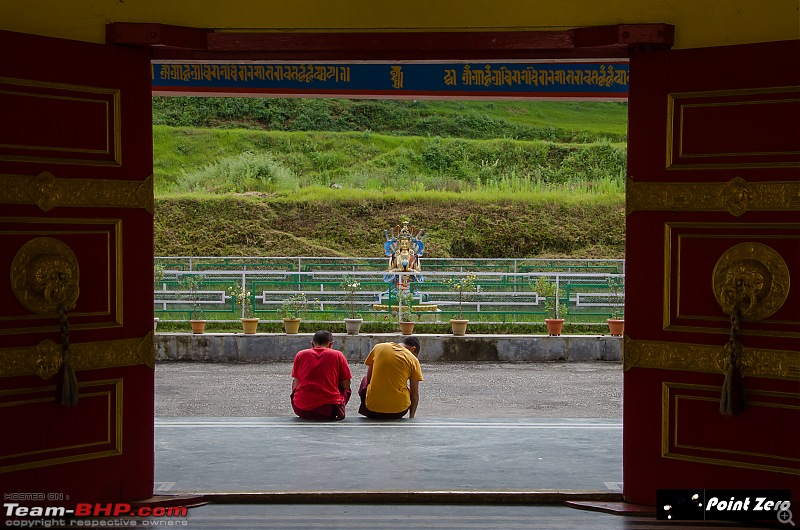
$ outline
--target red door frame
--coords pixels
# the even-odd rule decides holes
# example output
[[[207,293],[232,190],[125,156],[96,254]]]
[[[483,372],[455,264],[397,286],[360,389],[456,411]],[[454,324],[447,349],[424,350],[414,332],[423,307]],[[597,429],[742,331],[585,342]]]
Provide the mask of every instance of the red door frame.
[[[418,60],[506,60],[627,58],[632,49],[669,49],[674,43],[674,26],[666,24],[651,24],[599,26],[559,31],[413,32],[369,33],[364,32],[316,33],[288,32],[282,33],[258,32],[254,33],[218,32],[207,29],[143,23],[111,23],[106,28],[107,44],[150,48],[153,60],[244,61],[299,61]]]

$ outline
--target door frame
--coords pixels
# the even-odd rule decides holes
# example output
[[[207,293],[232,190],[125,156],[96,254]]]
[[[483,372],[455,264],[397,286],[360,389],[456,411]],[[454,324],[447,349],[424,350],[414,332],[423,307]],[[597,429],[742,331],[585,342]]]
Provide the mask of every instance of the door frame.
[[[667,24],[618,25],[581,28],[561,31],[415,32],[374,33],[370,32],[347,33],[217,32],[200,28],[182,28],[157,24],[114,23],[107,26],[108,43],[150,48],[152,60],[205,62],[216,61],[289,61],[295,62],[334,61],[458,61],[468,62],[514,60],[521,61],[628,59],[635,54],[642,63],[657,64],[674,44],[675,27]],[[651,492],[632,491],[630,486],[624,489],[625,497],[637,502],[652,503]]]
[[[628,59],[634,50],[669,50],[674,43],[675,27],[667,24],[614,25],[571,29],[562,31],[452,32],[333,33],[215,32],[209,29],[140,23],[114,23],[108,25],[106,33],[108,44],[149,48],[154,61],[226,62],[249,61],[289,61],[294,62],[343,61],[438,61],[469,62],[514,60],[518,61],[599,60]],[[242,96],[242,91],[226,93],[223,88],[213,93],[182,91],[173,95],[221,95]]]

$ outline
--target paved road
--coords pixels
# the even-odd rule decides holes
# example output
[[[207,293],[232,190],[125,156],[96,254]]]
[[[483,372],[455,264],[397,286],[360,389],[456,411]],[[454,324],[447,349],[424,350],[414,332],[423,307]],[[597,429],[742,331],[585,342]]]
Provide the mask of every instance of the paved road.
[[[589,363],[431,363],[422,365],[424,380],[420,385],[419,418],[602,418],[621,419],[622,367],[620,363],[593,362]],[[156,365],[156,416],[163,417],[207,416],[212,417],[281,417],[294,416],[289,401],[291,362],[274,362],[258,364],[226,364],[183,362],[162,362]],[[354,388],[366,372],[365,365],[351,363]],[[348,408],[348,414],[356,414],[358,397],[354,396]]]

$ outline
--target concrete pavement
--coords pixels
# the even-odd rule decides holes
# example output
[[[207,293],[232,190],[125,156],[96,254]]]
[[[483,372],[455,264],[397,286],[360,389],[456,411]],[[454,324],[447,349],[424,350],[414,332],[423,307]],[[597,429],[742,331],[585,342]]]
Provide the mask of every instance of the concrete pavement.
[[[420,385],[421,402],[417,415],[421,418],[466,419],[489,418],[594,418],[621,419],[622,365],[616,362],[596,362],[500,363],[474,362],[470,363],[422,363],[424,380]],[[289,400],[291,381],[291,362],[274,362],[251,364],[182,362],[159,362],[156,366],[156,417],[294,417]],[[350,362],[355,384],[367,373],[363,363]],[[348,408],[348,414],[357,415],[357,400],[355,396]]]

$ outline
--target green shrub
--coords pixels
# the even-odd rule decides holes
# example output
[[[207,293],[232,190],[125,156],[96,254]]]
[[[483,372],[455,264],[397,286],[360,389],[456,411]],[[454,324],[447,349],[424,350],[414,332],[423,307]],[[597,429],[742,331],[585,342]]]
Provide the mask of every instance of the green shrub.
[[[297,188],[299,183],[295,174],[281,163],[268,154],[256,154],[249,152],[244,152],[238,155],[222,159],[206,167],[190,171],[184,171],[177,180],[175,187],[176,191],[183,192],[190,192],[201,191],[215,193],[222,193],[255,191],[270,192],[277,190],[288,190]]]

